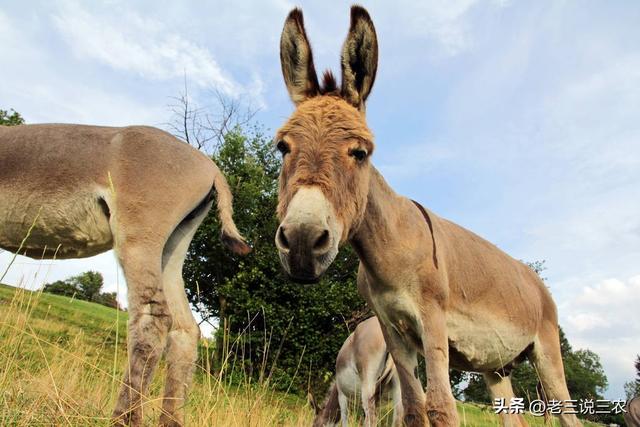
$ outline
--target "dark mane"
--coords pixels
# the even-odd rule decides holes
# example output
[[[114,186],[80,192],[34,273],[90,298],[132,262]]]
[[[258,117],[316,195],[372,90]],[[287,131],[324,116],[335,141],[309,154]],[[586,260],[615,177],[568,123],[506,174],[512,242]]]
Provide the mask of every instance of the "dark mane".
[[[322,83],[320,90],[320,94],[324,95],[327,94],[334,94],[339,95],[337,84],[335,77],[330,70],[326,70],[323,74]]]

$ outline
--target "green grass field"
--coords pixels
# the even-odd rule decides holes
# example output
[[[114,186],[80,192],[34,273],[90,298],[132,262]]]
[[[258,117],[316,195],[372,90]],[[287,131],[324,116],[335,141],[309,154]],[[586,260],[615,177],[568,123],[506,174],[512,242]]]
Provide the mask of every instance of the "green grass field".
[[[126,358],[126,313],[92,303],[0,285],[0,425],[24,426],[39,425],[108,425]],[[306,400],[298,396],[274,391],[270,386],[247,382],[244,386],[232,386],[198,368],[186,412],[188,426],[310,426],[314,414]],[[460,402],[458,408],[462,426],[499,426],[499,420],[489,407]],[[161,365],[152,385],[145,408],[146,419],[151,426],[159,415],[159,398],[161,394],[163,366]],[[544,425],[543,419],[527,416],[531,425]],[[201,340],[201,354],[208,354],[209,341]],[[381,420],[386,421],[391,417],[382,415]],[[382,408],[383,412],[388,414],[388,408]],[[551,425],[559,425],[555,420]],[[357,425],[355,417],[352,424]]]

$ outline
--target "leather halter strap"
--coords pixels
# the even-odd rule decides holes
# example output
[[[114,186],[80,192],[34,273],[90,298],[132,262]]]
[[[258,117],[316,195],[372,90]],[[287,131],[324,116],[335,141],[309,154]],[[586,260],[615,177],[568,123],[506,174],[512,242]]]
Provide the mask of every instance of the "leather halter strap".
[[[438,262],[437,257],[435,237],[433,229],[432,221],[425,208],[421,204],[414,200],[411,200],[416,206],[420,211],[424,217],[428,225],[432,237],[433,261],[437,270],[438,267]]]

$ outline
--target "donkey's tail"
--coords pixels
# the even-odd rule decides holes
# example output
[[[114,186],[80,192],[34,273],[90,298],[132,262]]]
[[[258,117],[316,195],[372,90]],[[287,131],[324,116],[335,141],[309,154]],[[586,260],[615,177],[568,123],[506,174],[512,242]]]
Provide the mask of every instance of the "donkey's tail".
[[[217,193],[217,209],[222,228],[221,235],[222,242],[233,252],[240,255],[245,255],[251,252],[251,248],[247,244],[235,225],[233,218],[233,209],[232,204],[233,198],[226,179],[218,167],[214,164],[216,171],[214,178],[213,185]]]

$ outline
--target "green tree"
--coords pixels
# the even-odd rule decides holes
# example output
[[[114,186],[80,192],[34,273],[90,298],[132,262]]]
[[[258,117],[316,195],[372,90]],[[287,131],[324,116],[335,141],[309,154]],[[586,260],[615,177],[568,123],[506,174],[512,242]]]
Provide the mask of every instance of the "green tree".
[[[49,284],[45,284],[43,288],[43,292],[51,293],[60,295],[73,296],[76,298],[97,303],[119,309],[115,292],[105,293],[100,292],[104,282],[102,275],[98,272],[92,271],[88,271],[78,275],[70,277],[62,281],[57,281]]]
[[[43,288],[43,292],[72,297],[76,295],[79,291],[74,285],[66,281],[60,281],[60,280],[49,284],[45,284]]]
[[[572,352],[564,358],[564,362],[568,387],[573,399],[602,399],[604,392],[608,386],[608,382],[598,355],[592,351],[587,349],[583,349]]]
[[[243,131],[238,127],[226,133],[213,158],[227,178],[234,195],[235,221],[254,249],[248,257],[237,258],[220,244],[218,219],[214,212],[207,217],[195,236],[185,263],[184,274],[189,300],[205,318],[220,326],[216,333],[215,367],[219,370],[221,357],[227,356],[226,343],[232,357],[236,357],[235,366],[243,369],[242,375],[249,375],[258,379],[270,377],[277,384],[303,392],[309,383],[316,393],[322,393],[333,373],[336,355],[351,327],[368,312],[357,292],[355,284],[357,258],[349,248],[342,251],[323,280],[317,285],[305,285],[289,282],[282,272],[273,241],[278,222],[275,216],[277,200],[277,182],[280,160],[270,142],[259,130]]]
[[[96,296],[94,302],[109,307],[117,309],[121,309],[121,308],[117,300],[117,296],[116,292],[108,292],[106,293],[101,293]]]
[[[104,282],[102,275],[98,272],[92,271],[88,271],[67,280],[74,285],[78,289],[81,294],[81,299],[94,302],[100,293]]]
[[[640,356],[638,354],[634,365],[636,370],[636,376],[635,380],[629,381],[624,384],[624,388],[627,400],[628,400],[636,396],[640,396]]]
[[[0,109],[0,125],[5,126],[11,126],[18,125],[26,123],[23,118],[19,113],[12,109],[8,110],[4,110]]]

